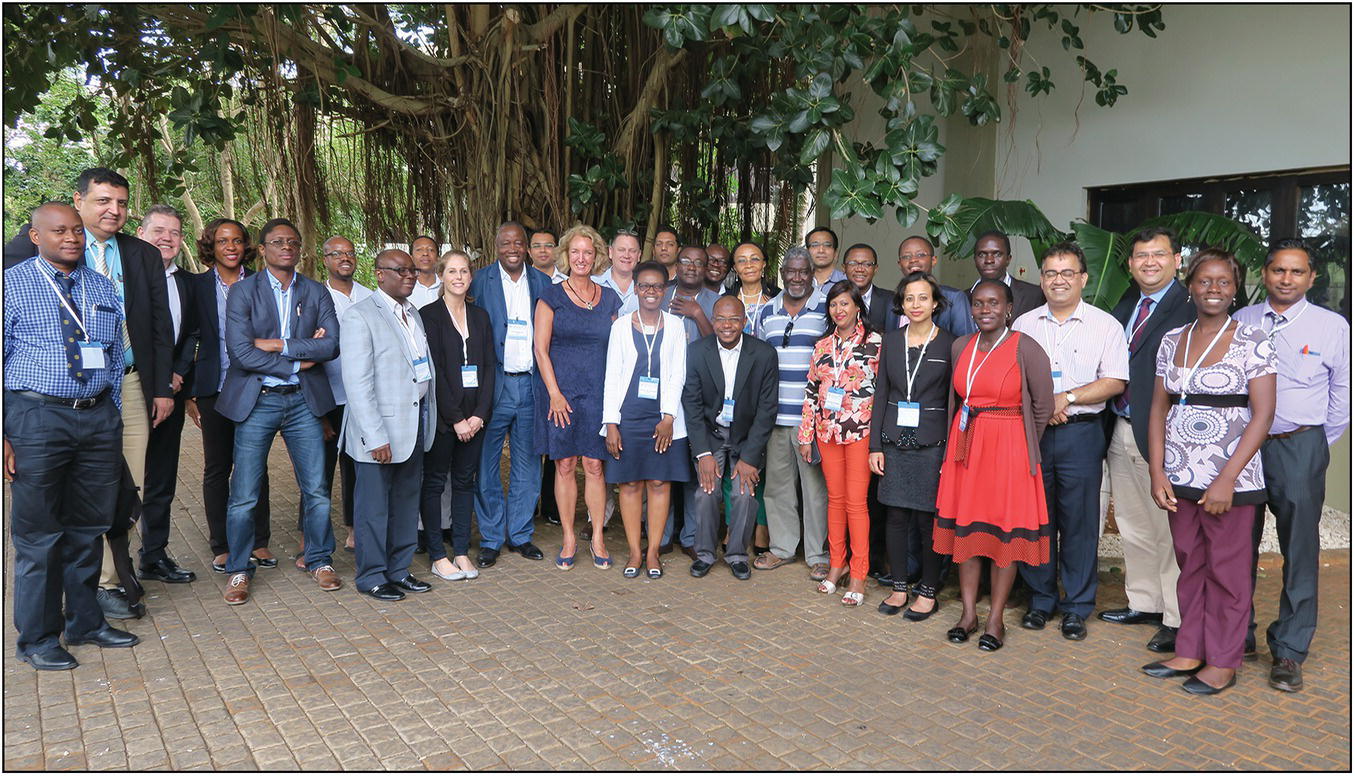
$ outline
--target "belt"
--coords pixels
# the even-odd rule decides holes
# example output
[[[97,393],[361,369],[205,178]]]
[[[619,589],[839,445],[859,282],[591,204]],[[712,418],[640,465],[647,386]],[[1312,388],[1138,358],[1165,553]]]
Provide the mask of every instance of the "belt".
[[[993,406],[980,407],[968,406],[968,419],[966,427],[962,434],[961,442],[955,459],[958,463],[966,461],[970,446],[972,434],[977,417],[982,414],[992,414],[1000,416],[1022,416],[1022,408],[1018,406],[1007,407]]]
[[[1082,413],[1068,416],[1066,421],[1063,425],[1081,422],[1088,422],[1101,420],[1102,412],[1096,412],[1094,413]],[[1058,428],[1056,426],[1051,428]]]
[[[1286,439],[1290,437],[1310,430],[1323,428],[1322,426],[1312,425],[1302,425],[1290,431],[1268,435],[1267,439]]]
[[[505,376],[528,376],[533,373],[530,371],[524,371],[520,372],[505,372]]]
[[[1202,406],[1218,408],[1230,408],[1247,407],[1249,402],[1248,394],[1183,394],[1168,393],[1168,397],[1171,404]]]
[[[13,391],[15,394],[38,400],[48,404],[53,404],[77,410],[92,408],[98,404],[110,394],[106,388],[102,393],[95,397],[75,399],[51,396],[36,392],[23,390]]]
[[[300,390],[300,386],[296,384],[284,384],[280,385],[266,385],[261,388],[261,393],[291,394]]]
[[[137,372],[137,367],[134,365],[130,365],[125,367],[124,372],[124,376]]]

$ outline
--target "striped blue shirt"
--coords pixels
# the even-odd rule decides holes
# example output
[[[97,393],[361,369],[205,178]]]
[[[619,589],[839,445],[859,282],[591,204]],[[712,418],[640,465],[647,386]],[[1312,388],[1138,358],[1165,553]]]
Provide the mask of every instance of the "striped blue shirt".
[[[808,372],[815,344],[827,327],[827,318],[824,306],[814,304],[812,295],[798,314],[792,317],[785,309],[783,291],[767,303],[760,311],[756,325],[756,336],[776,348],[779,364],[777,425],[798,427],[800,423]]]
[[[113,283],[119,300],[120,309],[125,311],[125,289],[123,268],[116,233],[108,239],[105,245],[104,260],[108,270],[108,276]],[[86,228],[85,266],[97,273],[98,269],[95,254],[95,245],[97,238]],[[124,350],[124,361],[127,368],[134,365],[133,350],[127,346]]]
[[[284,341],[281,353],[284,357],[288,355],[285,341],[292,337],[291,327],[293,291],[296,285],[296,276],[294,272],[285,290],[281,282],[271,272],[264,270],[268,282],[276,305],[280,331],[278,337]],[[292,374],[284,380],[267,374],[263,376],[263,385],[271,387],[300,384],[298,375],[301,361],[293,361]],[[297,310],[299,315],[299,304]]]
[[[105,369],[86,369],[87,380],[80,382],[70,376],[62,331],[62,315],[69,315],[56,292],[44,277],[44,273],[55,283],[55,269],[47,261],[35,257],[4,271],[4,387],[8,390],[32,391],[55,397],[71,399],[94,398],[110,388],[115,403],[121,408],[121,383],[124,367],[121,331],[123,319],[122,307],[113,283],[98,272],[79,266],[70,274],[74,282],[71,294],[76,310],[87,327],[90,340],[103,345],[106,365]]]

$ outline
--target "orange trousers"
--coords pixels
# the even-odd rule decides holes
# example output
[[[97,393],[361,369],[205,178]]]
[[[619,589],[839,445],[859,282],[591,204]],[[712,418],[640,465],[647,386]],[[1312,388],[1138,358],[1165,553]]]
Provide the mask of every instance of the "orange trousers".
[[[847,564],[848,535],[851,549],[850,578],[863,581],[868,573],[870,550],[870,524],[867,496],[870,480],[869,457],[869,438],[864,438],[849,444],[819,443],[823,472],[827,487],[827,520],[830,566],[839,568]]]

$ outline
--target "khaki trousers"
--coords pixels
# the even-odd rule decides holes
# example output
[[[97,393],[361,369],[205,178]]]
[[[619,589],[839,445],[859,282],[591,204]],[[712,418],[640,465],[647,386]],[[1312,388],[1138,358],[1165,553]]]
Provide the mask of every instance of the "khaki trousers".
[[[146,455],[151,427],[138,372],[124,376],[121,393],[123,426],[122,451],[139,495],[143,495],[146,464]],[[98,586],[105,589],[119,586],[119,581],[114,567],[112,553],[105,540],[103,551],[103,562]]]
[[[1179,628],[1181,620],[1177,597],[1178,567],[1167,513],[1156,506],[1151,496],[1151,483],[1148,464],[1138,450],[1130,422],[1117,416],[1107,458],[1116,521],[1122,540],[1125,562],[1125,587],[1129,607],[1139,611],[1163,614],[1163,625]]]

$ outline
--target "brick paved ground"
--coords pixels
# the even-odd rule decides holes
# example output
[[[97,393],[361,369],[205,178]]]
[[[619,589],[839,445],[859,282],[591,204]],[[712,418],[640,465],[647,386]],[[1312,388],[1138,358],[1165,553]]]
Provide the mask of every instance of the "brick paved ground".
[[[329,594],[286,565],[258,572],[251,603],[229,608],[219,599],[226,577],[211,573],[199,501],[197,434],[189,428],[170,552],[200,575],[194,585],[147,584],[151,617],[126,625],[143,639],[134,650],[72,649],[82,665],[73,672],[38,673],[13,658],[15,636],[6,597],[3,766],[7,769],[1079,769],[1350,769],[1350,551],[1324,552],[1322,616],[1300,695],[1281,694],[1266,687],[1268,656],[1243,666],[1237,687],[1215,698],[1196,698],[1136,670],[1155,656],[1142,647],[1153,630],[1091,622],[1085,643],[1066,642],[1053,627],[1037,634],[1018,628],[1020,609],[1008,612],[1008,647],[992,655],[944,641],[959,607],[948,589],[941,614],[919,625],[875,613],[883,590],[872,585],[865,606],[852,611],[815,592],[800,564],[736,582],[720,564],[703,580],[689,578],[685,556],[669,555],[663,580],[624,580],[618,569],[594,571],[585,558],[571,573],[509,554],[475,581],[446,583],[427,575],[426,556],[416,556],[416,571],[435,583],[433,592],[382,605],[352,591],[352,555],[340,552],[335,561],[347,587]],[[275,552],[294,551],[295,490],[280,443],[273,459]],[[1259,598],[1263,624],[1276,612],[1279,558],[1266,555]],[[1099,607],[1124,603],[1118,576],[1105,574]],[[537,533],[548,558],[558,549],[558,528]],[[620,533],[608,534],[612,554],[622,555]],[[12,581],[12,554],[5,559],[6,583]]]

